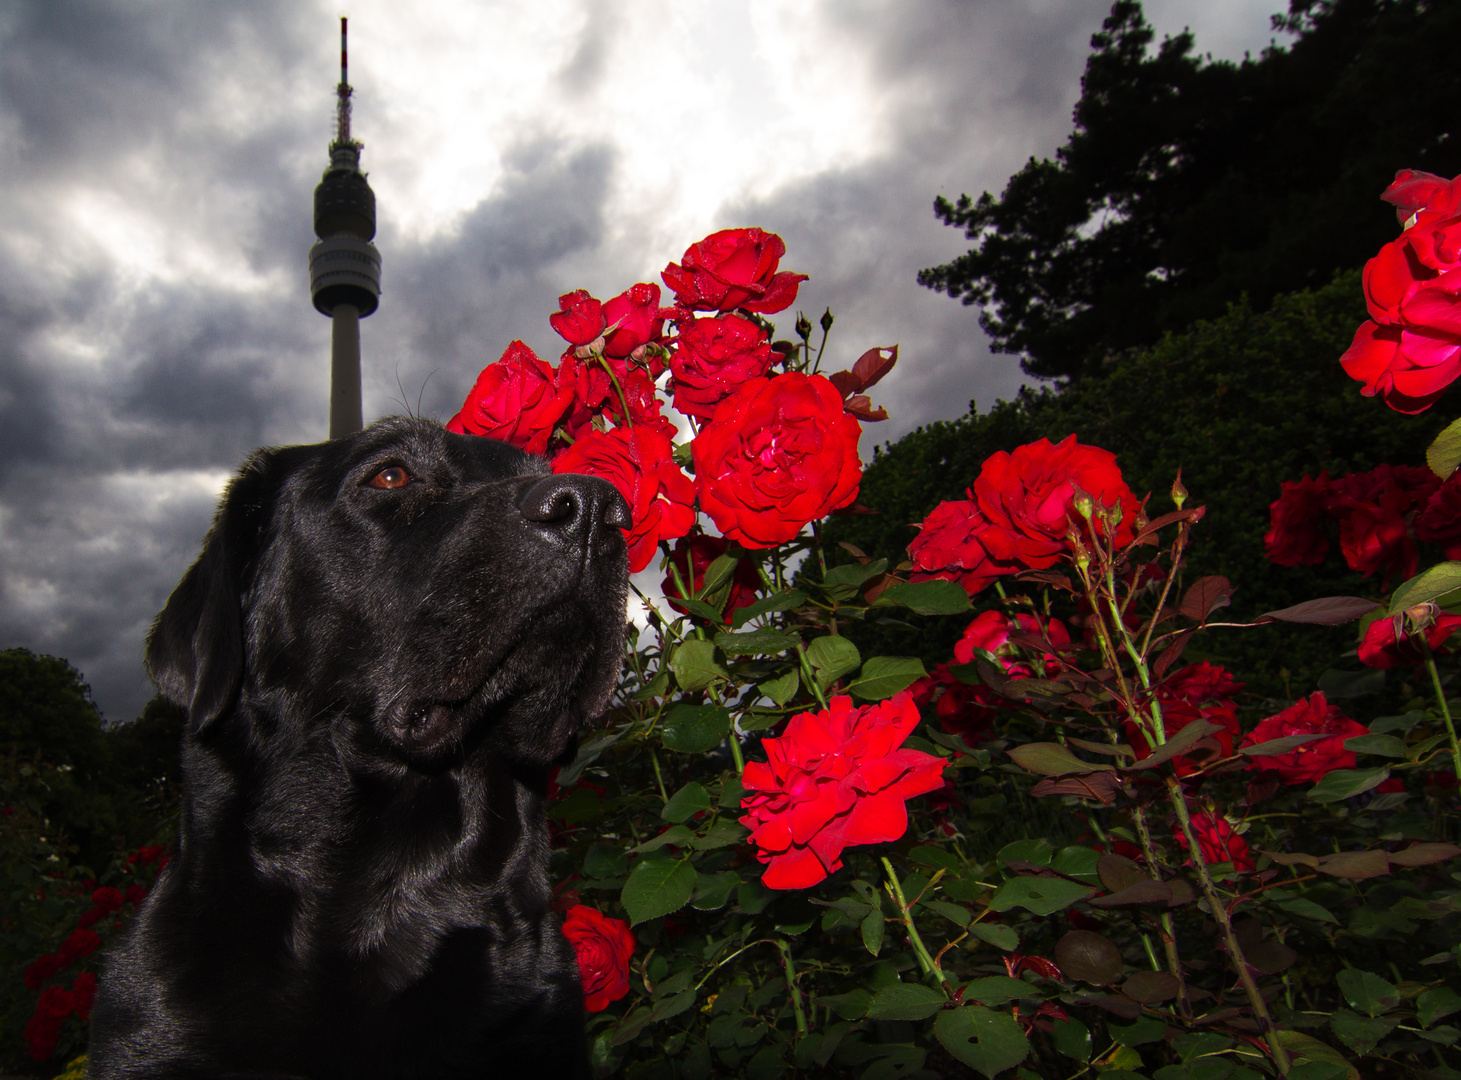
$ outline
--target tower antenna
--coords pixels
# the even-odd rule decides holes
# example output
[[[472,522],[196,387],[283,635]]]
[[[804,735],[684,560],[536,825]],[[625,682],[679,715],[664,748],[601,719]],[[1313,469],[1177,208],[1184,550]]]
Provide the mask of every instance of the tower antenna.
[[[348,24],[347,17],[341,16],[341,69],[340,80],[337,86],[337,135],[334,146],[340,147],[355,146],[351,136],[351,99],[353,92],[348,79],[348,46],[347,42]]]

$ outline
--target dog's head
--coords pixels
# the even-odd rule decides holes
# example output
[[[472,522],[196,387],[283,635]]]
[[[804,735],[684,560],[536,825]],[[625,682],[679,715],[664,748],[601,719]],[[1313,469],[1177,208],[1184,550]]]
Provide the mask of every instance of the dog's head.
[[[494,440],[453,434],[425,421],[394,419],[330,443],[258,451],[229,485],[198,561],[185,574],[153,627],[146,652],[149,670],[166,697],[189,709],[193,730],[203,736],[243,702],[253,716],[297,716],[322,724],[345,720],[359,730],[363,746],[415,763],[444,761],[478,738],[527,762],[544,763],[562,753],[578,723],[601,710],[618,671],[624,634],[628,509],[611,485],[591,477],[551,474],[543,461]]]

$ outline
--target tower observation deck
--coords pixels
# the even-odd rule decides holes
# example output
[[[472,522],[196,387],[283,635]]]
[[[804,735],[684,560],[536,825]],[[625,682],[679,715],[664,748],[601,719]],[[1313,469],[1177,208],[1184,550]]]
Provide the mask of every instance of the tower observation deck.
[[[329,438],[347,435],[362,428],[359,320],[372,314],[379,305],[381,258],[372,242],[376,225],[374,194],[359,167],[361,144],[350,136],[352,86],[348,83],[347,20],[341,17],[341,75],[337,90],[337,134],[329,147],[330,163],[314,193],[314,230],[318,239],[309,252],[311,295],[315,309],[332,318],[331,383]]]

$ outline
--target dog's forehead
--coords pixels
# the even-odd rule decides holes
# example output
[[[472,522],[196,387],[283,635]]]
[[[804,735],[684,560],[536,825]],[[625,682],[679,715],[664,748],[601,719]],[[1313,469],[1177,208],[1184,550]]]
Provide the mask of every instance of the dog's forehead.
[[[381,464],[399,464],[433,472],[444,469],[464,480],[485,481],[541,476],[551,471],[544,460],[498,440],[450,432],[435,423],[407,418],[392,418],[377,423],[353,436],[321,445],[322,456],[317,462],[324,481],[338,480],[361,469],[368,469]]]

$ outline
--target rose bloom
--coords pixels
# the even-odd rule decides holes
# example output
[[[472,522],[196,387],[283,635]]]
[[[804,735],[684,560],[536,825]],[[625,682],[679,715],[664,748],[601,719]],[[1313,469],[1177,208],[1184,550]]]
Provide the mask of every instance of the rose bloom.
[[[1051,619],[1044,628],[1037,617],[1028,613],[1019,613],[1011,617],[998,609],[982,613],[969,623],[954,650],[954,659],[959,665],[974,662],[976,648],[995,655],[1008,675],[1017,678],[1030,677],[1033,673],[1028,665],[1008,658],[1017,655],[1017,647],[1009,644],[1010,633],[1018,631],[1037,638],[1044,636],[1058,652],[1071,644],[1070,634],[1059,619]],[[1047,653],[1042,656],[1046,667],[1050,668],[1058,663],[1058,656]]]
[[[958,582],[973,596],[993,579],[980,575],[979,568],[983,566],[984,552],[973,539],[987,524],[973,499],[972,492],[966,492],[971,497],[967,500],[950,500],[938,504],[922,523],[918,534],[907,549],[914,568],[910,576],[914,581],[941,578]]]
[[[585,290],[580,289],[559,297],[560,311],[549,316],[549,321],[552,328],[573,346],[586,346],[595,341],[603,332],[606,326],[606,321],[601,304]]]
[[[1454,473],[1434,492],[1429,496],[1414,522],[1414,531],[1418,539],[1442,546],[1447,559],[1454,560],[1461,559],[1461,470]]]
[[[943,730],[974,746],[991,738],[1000,710],[1011,703],[983,684],[967,685],[954,676],[945,662],[934,666],[932,671],[909,686],[907,691],[920,711],[931,710]]]
[[[520,341],[512,341],[499,360],[483,369],[460,411],[445,425],[449,431],[496,438],[533,453],[544,453],[555,425],[564,414],[571,400],[571,390],[559,384],[553,369]]]
[[[783,310],[795,301],[800,282],[806,280],[806,275],[776,271],[786,247],[780,237],[757,228],[742,228],[716,232],[688,248],[679,263],[669,263],[661,275],[675,295],[678,303],[691,310],[728,312],[740,308],[759,313],[771,313]]]
[[[674,407],[684,414],[710,419],[718,404],[747,381],[766,375],[775,359],[763,330],[753,322],[735,315],[725,315],[710,319],[692,319],[681,322],[670,364],[674,377]]]
[[[748,828],[759,860],[767,865],[762,881],[770,889],[808,888],[842,867],[840,855],[846,846],[899,840],[908,829],[906,799],[943,787],[943,760],[920,751],[900,748],[920,719],[911,695],[904,692],[885,702],[855,708],[848,696],[834,696],[825,712],[797,714],[789,721],[782,736],[761,742],[769,761],[747,763],[743,775],[742,824]]]
[[[659,286],[651,283],[637,283],[621,294],[602,304],[602,313],[610,330],[606,330],[604,352],[606,356],[617,358],[627,357],[641,347],[660,338],[664,319],[669,312],[659,307],[660,291]]]
[[[1374,668],[1388,668],[1417,665],[1425,661],[1425,652],[1417,640],[1418,634],[1397,633],[1397,628],[1405,622],[1403,616],[1376,619],[1368,627],[1358,650],[1358,657],[1364,665]],[[1432,654],[1442,650],[1442,646],[1461,624],[1461,615],[1439,614],[1423,633]]]
[[[1200,769],[1209,761],[1232,756],[1236,740],[1242,732],[1236,713],[1236,706],[1232,701],[1220,700],[1200,705],[1179,697],[1163,697],[1159,694],[1165,736],[1168,740],[1191,723],[1200,719],[1219,725],[1219,729],[1206,736],[1217,744],[1217,754],[1199,759],[1178,755],[1170,760],[1178,776],[1185,777]],[[1127,742],[1133,747],[1137,760],[1143,760],[1153,752],[1143,728],[1129,720],[1123,724]]]
[[[27,1023],[24,1033],[29,1054],[35,1061],[44,1061],[50,1058],[60,1034],[64,1020],[75,1011],[75,1001],[71,992],[59,986],[51,985],[42,990],[33,1015]]]
[[[94,930],[78,927],[63,942],[60,948],[60,955],[64,966],[68,966],[80,959],[92,954],[101,944],[101,937]]]
[[[707,567],[726,552],[728,545],[724,538],[699,534],[676,539],[669,561],[678,572],[680,580],[691,593],[701,589]],[[755,602],[761,582],[753,560],[743,557],[738,562],[730,580],[729,589],[719,608],[726,623],[736,610]],[[667,567],[661,587],[666,600],[674,610],[684,613],[688,610],[680,601],[685,598],[675,578],[675,573]]]
[[[621,427],[606,433],[591,429],[552,461],[554,473],[579,473],[597,476],[614,484],[630,508],[633,524],[627,535],[630,573],[640,571],[649,564],[660,541],[685,535],[695,522],[694,484],[672,460],[672,444],[663,434],[643,426],[632,429]]]
[[[1241,691],[1246,684],[1234,680],[1226,670],[1205,660],[1195,664],[1184,667],[1164,680],[1158,688],[1158,696],[1164,699],[1182,699],[1199,706],[1213,701],[1231,698]]]
[[[1255,870],[1256,866],[1246,842],[1234,829],[1226,817],[1215,813],[1199,812],[1190,815],[1192,831],[1197,840],[1204,862],[1210,865],[1220,863],[1231,863],[1236,871],[1247,872]],[[1190,850],[1184,833],[1179,829],[1174,836],[1178,844],[1184,850]]]
[[[1322,692],[1317,691],[1308,698],[1260,722],[1243,740],[1242,746],[1252,746],[1288,736],[1322,734],[1330,737],[1308,742],[1284,754],[1251,758],[1253,768],[1277,772],[1284,783],[1291,785],[1317,781],[1332,770],[1353,768],[1357,761],[1355,753],[1344,748],[1343,740],[1369,733],[1368,729],[1342,714],[1338,707],[1329,704]]]
[[[574,947],[584,994],[584,1008],[589,1013],[602,1011],[612,1002],[624,997],[629,991],[629,964],[636,942],[630,926],[622,920],[605,916],[595,909],[584,905],[575,905],[568,911],[563,926],[563,933]]]
[[[842,398],[830,381],[822,376],[788,373],[771,378],[752,379],[718,406],[710,423],[703,427],[692,444],[700,505],[724,535],[748,548],[769,548],[794,538],[806,524],[854,501],[863,470],[856,450],[861,431],[859,421],[844,412]]]
[[[1305,475],[1300,481],[1283,481],[1279,499],[1270,504],[1270,528],[1263,538],[1268,558],[1279,566],[1321,565],[1329,549],[1329,541],[1324,531],[1325,504],[1330,491],[1330,480],[1326,469],[1315,479]]]
[[[1114,537],[1118,546],[1131,542],[1140,506],[1121,476],[1113,454],[1100,448],[1080,445],[1073,434],[1056,445],[1045,439],[1018,448],[1012,453],[998,452],[986,460],[969,493],[975,506],[938,514],[935,526],[958,534],[961,541],[956,547],[951,537],[932,537],[909,546],[918,572],[914,579],[932,576],[959,580],[972,596],[999,577],[1030,569],[1046,569],[1070,554],[1067,532],[1073,525],[1084,534],[1087,528],[1072,505],[1077,485],[1104,506],[1119,505],[1123,516]],[[932,567],[933,553],[954,547],[953,560],[941,568]],[[922,526],[927,532],[934,514]]]

